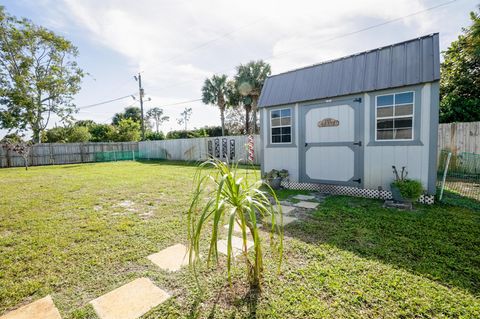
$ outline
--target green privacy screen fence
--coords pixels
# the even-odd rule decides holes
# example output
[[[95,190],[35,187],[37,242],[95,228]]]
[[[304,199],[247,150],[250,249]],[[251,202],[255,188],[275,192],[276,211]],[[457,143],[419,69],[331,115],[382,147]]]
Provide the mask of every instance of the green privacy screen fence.
[[[462,152],[457,154],[444,150],[439,154],[438,177],[440,192],[443,197],[448,197],[450,193],[471,198],[480,201],[480,154]],[[442,192],[442,187],[444,190],[443,195]]]
[[[140,159],[138,151],[132,151],[134,150],[130,151],[115,151],[99,152],[95,153],[95,162],[105,162],[118,161],[135,160]]]

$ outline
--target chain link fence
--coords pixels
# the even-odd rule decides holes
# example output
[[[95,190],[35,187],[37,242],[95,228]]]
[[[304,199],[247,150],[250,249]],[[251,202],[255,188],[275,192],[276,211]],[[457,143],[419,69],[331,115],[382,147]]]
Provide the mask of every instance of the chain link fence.
[[[480,154],[463,152],[455,154],[447,150],[440,151],[438,170],[438,177],[439,201],[446,201],[450,198],[466,197],[480,202]]]

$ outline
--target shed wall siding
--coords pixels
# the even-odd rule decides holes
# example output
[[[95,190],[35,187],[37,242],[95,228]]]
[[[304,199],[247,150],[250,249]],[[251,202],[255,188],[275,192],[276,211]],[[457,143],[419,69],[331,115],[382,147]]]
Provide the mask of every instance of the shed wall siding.
[[[269,147],[270,133],[268,132],[269,110],[270,109],[264,108],[260,110],[261,122],[261,126],[263,129],[261,131],[262,138],[263,160],[262,171],[267,172],[273,169],[288,169],[291,181],[298,182],[299,180],[299,155],[297,147]],[[288,105],[287,107],[291,107],[294,113],[293,117],[297,123],[296,122],[293,127],[294,131],[293,137],[295,139],[291,142],[298,146],[298,105]]]
[[[414,179],[420,180],[426,189],[429,181],[428,177],[430,157],[429,156],[430,127],[431,84],[427,83],[422,86],[421,93],[421,100],[420,105],[414,105],[420,108],[422,122],[420,128],[420,140],[423,145],[395,146],[365,146],[364,154],[365,158],[364,163],[364,188],[376,189],[380,187],[388,190],[393,179],[392,164],[399,168],[405,166],[408,172],[408,177]],[[364,130],[365,145],[369,145],[370,139],[369,129],[371,125],[375,125],[375,123],[370,123],[370,116],[371,108],[369,106],[372,101],[372,94],[364,93],[365,105],[365,125]],[[408,88],[403,88],[398,91],[408,90]]]

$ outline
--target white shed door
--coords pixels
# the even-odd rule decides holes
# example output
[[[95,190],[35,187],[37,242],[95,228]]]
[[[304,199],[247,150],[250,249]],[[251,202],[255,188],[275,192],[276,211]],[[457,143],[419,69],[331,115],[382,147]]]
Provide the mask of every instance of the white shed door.
[[[362,182],[360,175],[359,158],[362,145],[359,139],[359,118],[358,103],[352,101],[306,106],[302,109],[301,116],[302,142],[300,146],[301,170],[301,181],[345,185],[360,186]]]

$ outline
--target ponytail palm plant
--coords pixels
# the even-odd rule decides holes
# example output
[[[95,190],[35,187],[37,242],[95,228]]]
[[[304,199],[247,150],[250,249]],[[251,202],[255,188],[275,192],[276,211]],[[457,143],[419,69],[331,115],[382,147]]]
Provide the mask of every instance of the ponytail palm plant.
[[[188,214],[188,231],[190,250],[190,263],[195,267],[200,258],[200,250],[201,234],[206,230],[209,237],[209,247],[207,259],[208,265],[213,260],[218,260],[218,243],[220,230],[224,227],[224,223],[228,222],[227,249],[227,265],[228,279],[231,280],[231,271],[233,259],[235,252],[232,242],[235,224],[237,224],[241,232],[242,242],[241,255],[245,262],[247,278],[251,287],[260,288],[263,270],[262,239],[260,235],[258,222],[265,220],[269,222],[270,243],[278,253],[278,264],[280,268],[282,256],[283,243],[282,214],[274,208],[270,200],[270,196],[274,198],[274,202],[278,203],[275,193],[268,185],[264,185],[260,179],[253,180],[246,174],[242,174],[238,168],[238,164],[228,164],[215,159],[211,159],[201,164],[195,176],[195,189],[193,199]],[[253,254],[249,254],[247,248],[247,241],[250,235],[253,242]]]

